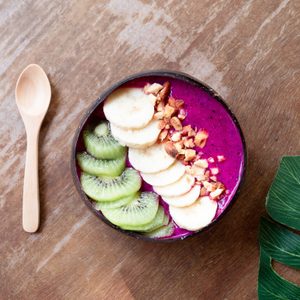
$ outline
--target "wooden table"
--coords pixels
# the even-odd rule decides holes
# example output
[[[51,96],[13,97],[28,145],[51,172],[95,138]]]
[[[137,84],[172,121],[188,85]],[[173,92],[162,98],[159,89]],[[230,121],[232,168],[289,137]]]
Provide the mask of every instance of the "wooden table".
[[[0,299],[257,299],[258,250],[257,237],[260,216],[264,213],[265,197],[282,154],[300,154],[300,72],[300,2],[296,0],[266,0],[232,1],[228,0],[182,1],[113,0],[107,1],[84,0],[2,1],[0,5],[0,122],[1,144],[0,151]],[[116,232],[101,222],[85,207],[74,188],[69,167],[71,141],[81,116],[102,91],[118,80],[132,73],[156,68],[164,68],[186,72],[206,82],[217,90],[227,101],[239,120],[244,131],[249,153],[248,173],[240,197],[232,209],[216,227],[201,235],[182,242],[158,244],[139,241]],[[53,94],[50,110],[43,125],[40,140],[40,189],[42,222],[38,234],[27,234],[21,230],[21,200],[26,141],[24,128],[14,101],[14,88],[18,75],[25,66],[33,62],[42,65],[51,80]],[[282,267],[281,273],[288,277],[295,273]]]

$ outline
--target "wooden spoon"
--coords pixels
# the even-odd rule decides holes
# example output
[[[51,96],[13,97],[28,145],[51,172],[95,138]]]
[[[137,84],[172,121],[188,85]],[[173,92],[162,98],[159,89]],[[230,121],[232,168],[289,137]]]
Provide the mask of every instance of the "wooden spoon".
[[[16,103],[24,123],[27,137],[27,144],[26,159],[23,192],[23,218],[22,216],[23,229],[28,232],[36,232],[39,226],[39,211],[40,213],[39,196],[38,169],[38,141],[40,128],[43,120],[48,109],[51,97],[51,89],[49,81],[43,69],[39,66],[35,64],[30,64],[23,70],[18,79],[15,91]]]

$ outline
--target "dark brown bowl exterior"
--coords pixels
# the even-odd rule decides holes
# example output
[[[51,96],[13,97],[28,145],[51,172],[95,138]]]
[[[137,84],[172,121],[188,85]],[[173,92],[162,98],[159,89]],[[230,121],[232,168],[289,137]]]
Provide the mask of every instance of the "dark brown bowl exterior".
[[[229,210],[238,197],[242,185],[244,181],[247,163],[247,151],[244,136],[238,121],[231,110],[220,95],[210,87],[208,85],[189,75],[181,72],[165,70],[154,70],[152,71],[147,71],[131,75],[118,82],[113,85],[100,95],[98,99],[89,107],[83,118],[82,118],[73,138],[71,156],[71,170],[74,183],[80,196],[83,201],[93,212],[99,218],[106,224],[120,232],[137,239],[155,242],[169,242],[186,239],[186,238],[194,236],[207,230],[219,221]],[[123,230],[110,222],[98,211],[94,208],[91,202],[81,188],[81,184],[77,174],[76,165],[76,149],[80,134],[87,120],[98,106],[115,90],[124,84],[135,79],[149,76],[157,76],[178,79],[200,87],[208,93],[215,99],[222,104],[233,120],[237,127],[243,144],[244,162],[243,169],[241,175],[241,179],[235,194],[226,208],[219,217],[206,227],[196,232],[181,238],[161,239],[153,239],[138,233]]]

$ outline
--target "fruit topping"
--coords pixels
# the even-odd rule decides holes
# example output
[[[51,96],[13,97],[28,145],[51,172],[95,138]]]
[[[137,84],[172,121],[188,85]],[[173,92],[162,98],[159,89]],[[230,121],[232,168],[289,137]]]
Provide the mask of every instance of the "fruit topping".
[[[122,229],[136,231],[140,231],[147,232],[152,231],[158,228],[167,224],[163,207],[159,206],[159,207],[155,216],[154,219],[149,222],[149,223],[141,225],[125,225],[121,226]]]
[[[166,203],[172,206],[179,207],[183,207],[188,206],[192,204],[199,198],[201,189],[199,185],[194,185],[188,192],[182,195],[170,197],[164,196],[162,198]]]
[[[94,206],[96,210],[108,209],[120,207],[124,205],[129,203],[130,202],[136,197],[136,193],[134,193],[130,195],[119,199],[114,201],[104,201],[106,202],[100,201],[94,202]]]
[[[170,235],[171,237],[174,232],[175,228],[173,223],[171,221],[169,224],[161,227],[153,231],[146,233],[145,236],[156,239],[169,237]]]
[[[124,205],[117,208],[109,209],[102,209],[103,215],[112,223],[116,225],[121,227],[146,225],[154,219],[157,213],[159,205],[158,197],[155,193],[149,192],[143,192],[136,195],[132,201]]]
[[[192,187],[194,185],[195,179],[194,177],[188,174],[184,174],[183,176],[176,181],[170,184],[162,186],[153,186],[154,191],[160,195],[163,196],[172,197],[182,195],[188,192]]]
[[[184,207],[180,207],[170,206],[169,210],[171,216],[176,224],[180,227],[188,230],[195,231],[200,230],[200,229],[209,225],[214,218],[218,207],[217,202],[210,199],[210,197],[204,196],[195,201],[192,205]]]
[[[104,104],[103,109],[104,113],[106,117],[109,121],[117,126],[131,129],[142,128],[146,126],[150,121],[153,117],[154,111],[153,95],[148,95],[144,93],[142,89],[138,88],[120,88],[109,95]]]
[[[131,129],[119,127],[111,123],[111,128],[112,134],[119,142],[129,147],[136,148],[145,148],[154,144],[156,141],[160,133],[159,121],[155,120],[151,120],[145,127],[137,129]]]
[[[123,157],[126,153],[126,148],[123,146],[111,135],[108,123],[106,122],[102,122],[93,131],[89,129],[84,130],[83,134],[83,138],[84,142],[87,152],[96,158],[103,159],[114,159],[119,157]]]
[[[183,176],[185,172],[185,168],[183,164],[176,160],[173,164],[166,169],[156,173],[141,173],[142,178],[149,184],[153,185],[154,186],[162,186],[167,185],[173,183]]]
[[[136,192],[140,189],[141,185],[141,178],[138,172],[131,168],[127,168],[121,175],[117,177],[113,177],[95,176],[82,172],[81,177],[81,183],[83,191],[92,199],[96,201],[114,201],[119,199],[130,195]]]
[[[114,159],[98,159],[92,156],[86,152],[82,152],[77,154],[77,160],[80,167],[83,171],[92,175],[101,176],[101,175],[108,176],[118,176],[124,171],[125,167],[125,162],[126,158],[125,154],[122,156],[118,158]]]
[[[155,144],[145,149],[139,149],[129,148],[128,156],[131,164],[134,168],[142,172],[147,173],[155,173],[167,169],[170,165],[174,163],[175,159],[166,152],[162,144]]]

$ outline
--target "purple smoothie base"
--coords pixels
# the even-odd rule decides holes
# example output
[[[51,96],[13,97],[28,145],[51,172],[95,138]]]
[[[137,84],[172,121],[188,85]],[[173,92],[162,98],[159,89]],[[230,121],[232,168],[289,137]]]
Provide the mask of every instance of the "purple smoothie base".
[[[216,157],[218,155],[224,155],[226,159],[222,162],[218,163],[209,164],[209,167],[218,167],[220,172],[217,176],[218,180],[224,184],[229,193],[218,201],[218,208],[213,222],[223,213],[230,203],[234,196],[241,180],[244,166],[244,157],[243,142],[239,130],[231,116],[224,106],[202,88],[182,80],[169,77],[151,76],[146,76],[140,78],[134,79],[120,87],[143,87],[148,83],[153,83],[155,82],[163,84],[166,80],[171,83],[171,92],[173,97],[177,99],[183,99],[185,103],[185,108],[187,112],[187,116],[183,123],[185,125],[189,124],[200,129],[207,129],[209,136],[206,145],[201,151],[203,153],[202,158]],[[89,124],[94,123],[99,123],[100,120],[105,119],[103,112],[103,101],[94,111],[87,120],[84,127]],[[195,233],[175,226],[175,230],[172,236],[165,239],[179,239]],[[77,153],[85,149],[81,133],[76,148]],[[142,188],[143,191],[153,191],[152,186],[143,181]],[[164,208],[166,213],[169,215],[168,205],[160,198],[160,203]],[[80,170],[77,165],[77,173],[79,179],[80,177]],[[127,160],[127,166],[131,165]]]

